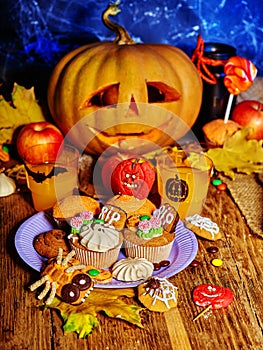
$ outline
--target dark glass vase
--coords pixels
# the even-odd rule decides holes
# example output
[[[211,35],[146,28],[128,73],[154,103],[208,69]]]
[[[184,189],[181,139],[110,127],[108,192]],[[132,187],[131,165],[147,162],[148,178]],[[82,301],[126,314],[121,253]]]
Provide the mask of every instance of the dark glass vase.
[[[202,126],[213,119],[224,118],[225,113],[229,97],[229,93],[224,84],[224,64],[217,66],[207,65],[207,67],[211,73],[215,76],[216,80],[216,84],[210,84],[203,80],[203,95],[202,102],[199,114],[197,120],[194,125],[192,129],[199,140],[203,141]],[[232,46],[220,43],[205,43],[204,48],[204,56],[214,60],[222,60],[226,61],[231,57],[236,55],[236,49]],[[232,106],[234,106],[235,102],[234,99]]]

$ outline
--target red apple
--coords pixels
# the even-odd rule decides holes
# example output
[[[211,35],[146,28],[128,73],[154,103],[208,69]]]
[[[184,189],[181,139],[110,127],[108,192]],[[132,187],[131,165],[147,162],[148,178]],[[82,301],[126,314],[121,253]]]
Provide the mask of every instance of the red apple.
[[[232,114],[232,120],[242,126],[248,126],[254,129],[249,136],[249,139],[263,140],[263,104],[258,101],[254,100],[246,100],[237,104],[234,108]]]
[[[29,159],[28,160],[36,162],[40,159],[44,152],[48,152],[55,159],[64,138],[62,133],[54,124],[47,122],[37,122],[33,123],[30,123],[24,126],[20,131],[17,137],[16,144],[18,153],[23,160],[26,153],[32,146],[38,146],[35,151],[30,152]]]

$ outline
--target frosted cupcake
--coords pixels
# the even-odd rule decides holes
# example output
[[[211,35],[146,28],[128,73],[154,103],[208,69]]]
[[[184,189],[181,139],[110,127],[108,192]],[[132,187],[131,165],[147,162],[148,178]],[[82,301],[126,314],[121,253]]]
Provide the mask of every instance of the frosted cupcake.
[[[81,263],[94,266],[98,268],[108,268],[117,260],[123,241],[123,237],[121,233],[112,226],[106,223],[102,220],[94,219],[91,213],[89,218],[83,219],[79,216],[72,218],[71,222],[71,233],[68,237],[71,248],[76,252],[76,257]]]
[[[145,215],[141,216],[138,225],[124,230],[124,247],[126,256],[133,258],[137,257],[146,259],[153,263],[158,263],[163,260],[165,260],[169,257],[175,238],[175,228],[179,219],[178,214],[175,209],[167,204],[165,204],[151,216]]]

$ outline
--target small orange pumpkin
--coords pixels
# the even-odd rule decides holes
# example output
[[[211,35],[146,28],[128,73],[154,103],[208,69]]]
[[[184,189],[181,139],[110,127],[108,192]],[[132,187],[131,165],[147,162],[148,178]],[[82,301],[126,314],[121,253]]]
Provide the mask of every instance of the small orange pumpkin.
[[[48,90],[48,102],[50,111],[54,120],[65,134],[79,121],[85,117],[85,123],[69,136],[71,140],[76,146],[83,147],[84,139],[86,151],[93,154],[100,154],[111,145],[120,143],[124,140],[134,138],[149,141],[162,147],[170,145],[183,136],[195,122],[200,108],[202,96],[202,83],[198,71],[187,55],[181,49],[165,44],[139,44],[134,42],[123,27],[109,20],[109,16],[115,16],[121,11],[117,3],[109,5],[103,14],[102,18],[105,25],[118,34],[114,42],[99,42],[80,47],[67,54],[55,67],[50,79]],[[166,126],[160,126],[160,117],[158,111],[162,108],[176,115],[186,123],[177,127],[172,127],[172,132],[166,132]],[[116,114],[107,114],[99,113],[103,107],[105,113],[109,111],[109,106],[118,106],[126,103],[127,108]],[[146,104],[158,107],[154,113],[139,109]]]
[[[126,195],[133,196],[139,199],[147,198],[155,180],[156,173],[152,165],[147,161],[143,159],[139,158],[132,158],[121,161],[115,168],[112,173],[111,180],[111,184],[112,190],[114,194],[121,194]]]

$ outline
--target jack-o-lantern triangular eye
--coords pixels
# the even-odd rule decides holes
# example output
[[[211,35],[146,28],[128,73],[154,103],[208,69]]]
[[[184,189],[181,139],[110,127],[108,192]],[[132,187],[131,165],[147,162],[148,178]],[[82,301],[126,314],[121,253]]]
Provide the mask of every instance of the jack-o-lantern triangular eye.
[[[105,87],[97,91],[91,96],[89,100],[85,101],[85,102],[82,106],[82,108],[90,107],[92,106],[103,107],[116,104],[118,103],[119,85],[120,84],[113,84]]]
[[[173,102],[178,101],[181,97],[180,93],[175,89],[176,88],[171,87],[166,84],[162,82],[147,82],[148,99],[148,103]]]

